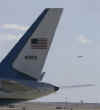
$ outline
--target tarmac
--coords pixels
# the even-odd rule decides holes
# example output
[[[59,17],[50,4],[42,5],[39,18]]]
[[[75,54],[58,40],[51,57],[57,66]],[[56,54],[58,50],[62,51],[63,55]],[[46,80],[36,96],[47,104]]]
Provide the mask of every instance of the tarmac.
[[[34,102],[36,103],[33,102],[29,102],[31,103],[26,103],[22,104],[24,103],[16,105],[15,104],[15,108],[13,107],[14,108],[5,107],[1,107],[0,110],[100,110],[100,103],[72,103],[58,102],[47,102],[49,103],[41,102],[43,103],[39,102]]]

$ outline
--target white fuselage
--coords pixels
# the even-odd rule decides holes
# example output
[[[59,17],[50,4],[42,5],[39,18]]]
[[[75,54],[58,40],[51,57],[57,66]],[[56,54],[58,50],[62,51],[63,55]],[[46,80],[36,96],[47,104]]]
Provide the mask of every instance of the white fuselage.
[[[57,91],[59,88],[50,84],[45,83],[35,82],[30,86],[19,83],[15,81],[1,81],[0,86],[1,84],[0,91],[0,98],[3,99],[7,99],[5,98],[10,99],[15,99],[28,100],[35,99],[40,97],[45,96]]]

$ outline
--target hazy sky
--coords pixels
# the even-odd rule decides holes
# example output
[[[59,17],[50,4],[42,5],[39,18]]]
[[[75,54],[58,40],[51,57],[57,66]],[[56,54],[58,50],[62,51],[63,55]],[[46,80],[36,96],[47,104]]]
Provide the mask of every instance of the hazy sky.
[[[66,85],[81,84],[91,83],[92,84],[96,84],[96,86],[95,87],[83,88],[71,89],[61,90],[58,92],[54,94],[44,98],[39,99],[39,101],[64,101],[66,97],[68,101],[78,101],[83,100],[86,102],[100,102],[100,0],[42,0],[44,1],[36,0],[1,0],[0,3],[0,57],[1,61],[2,59],[13,46],[21,37],[27,28],[29,26],[33,23],[38,16],[43,10],[44,8],[53,7],[59,7],[64,8],[64,11],[55,35],[55,38],[46,62],[46,64],[44,68],[44,71],[46,71],[46,75],[44,79],[45,82],[51,83],[60,86]],[[77,58],[77,56],[85,56],[82,58]]]

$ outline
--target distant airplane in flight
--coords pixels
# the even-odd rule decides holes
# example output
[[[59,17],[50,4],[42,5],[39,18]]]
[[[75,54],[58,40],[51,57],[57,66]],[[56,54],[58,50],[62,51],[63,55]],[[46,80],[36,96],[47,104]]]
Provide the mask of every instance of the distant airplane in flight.
[[[85,56],[76,56],[79,58],[83,58]]]
[[[36,99],[50,94],[55,92],[59,90],[59,87],[47,83],[41,82],[45,74],[45,73],[42,72],[43,67],[45,63],[46,58],[52,42],[56,29],[57,25],[59,22],[63,9],[61,8],[48,8],[43,11],[43,12],[37,19],[36,21],[28,30],[18,42],[14,47],[3,60],[0,64],[0,105],[3,105],[10,104],[22,101],[26,101]],[[83,86],[85,85],[80,85]]]

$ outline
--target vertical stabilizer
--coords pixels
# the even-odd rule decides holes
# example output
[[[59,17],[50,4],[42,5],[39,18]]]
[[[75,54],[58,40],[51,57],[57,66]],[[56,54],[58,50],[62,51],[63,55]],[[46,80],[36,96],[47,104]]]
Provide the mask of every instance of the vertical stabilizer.
[[[16,45],[8,55],[3,61],[2,63],[5,64],[9,63],[8,64],[8,66],[12,67],[15,70],[21,74],[25,74],[31,77],[38,79],[42,79],[42,76],[45,76],[41,74],[43,66],[44,66],[45,60],[47,55],[53,39],[56,29],[58,23],[62,12],[62,9],[60,8],[48,8],[50,9],[45,9],[38,19],[36,21],[25,34]]]

